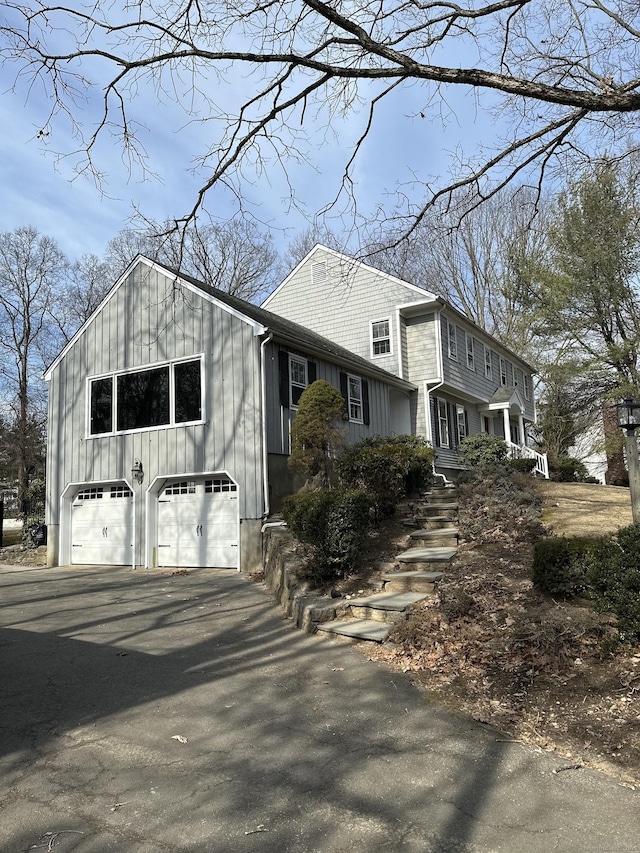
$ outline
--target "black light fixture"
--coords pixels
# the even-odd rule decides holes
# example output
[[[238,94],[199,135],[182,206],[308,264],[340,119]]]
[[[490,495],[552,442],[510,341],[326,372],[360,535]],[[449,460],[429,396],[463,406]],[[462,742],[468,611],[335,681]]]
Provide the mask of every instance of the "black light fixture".
[[[625,430],[628,436],[633,435],[635,431],[640,425],[640,402],[634,402],[628,395],[622,403],[616,404],[617,416],[617,423],[619,427]]]
[[[143,484],[144,475],[143,468],[141,460],[136,458],[134,461],[131,473],[135,481],[139,484]]]

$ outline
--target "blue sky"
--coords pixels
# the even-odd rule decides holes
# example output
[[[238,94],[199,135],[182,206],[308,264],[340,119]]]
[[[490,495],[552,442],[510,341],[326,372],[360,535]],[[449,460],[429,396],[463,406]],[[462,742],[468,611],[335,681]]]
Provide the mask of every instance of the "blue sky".
[[[128,226],[135,208],[156,221],[184,214],[193,205],[199,177],[192,174],[193,156],[206,148],[206,126],[189,125],[169,97],[161,105],[152,91],[140,91],[129,110],[145,127],[139,135],[148,152],[150,166],[160,177],[129,175],[117,146],[105,136],[95,163],[107,175],[104,194],[87,175],[74,178],[73,157],[56,162],[52,150],[72,151],[75,145],[67,122],[58,121],[44,142],[36,138],[49,106],[37,89],[30,94],[10,91],[12,68],[0,68],[0,121],[4,129],[0,173],[4,198],[0,210],[0,231],[9,231],[21,225],[33,225],[42,233],[54,237],[72,260],[87,252],[102,255],[109,239]],[[354,171],[363,216],[372,215],[378,205],[390,206],[393,192],[412,178],[412,168],[423,177],[440,175],[446,180],[449,156],[464,140],[467,151],[490,130],[491,118],[478,112],[474,94],[462,89],[450,93],[451,108],[446,128],[439,117],[409,118],[420,109],[424,95],[416,85],[381,110],[378,129],[366,145]],[[360,135],[363,114],[339,123],[339,139],[325,133],[321,125],[307,124],[305,132],[313,144],[314,170],[289,160],[286,165],[290,182],[310,217],[336,194],[351,143]],[[281,169],[272,165],[260,175],[248,174],[242,197],[255,218],[272,227],[277,247],[284,250],[288,241],[309,224],[307,219],[291,207],[287,183]],[[232,107],[240,104],[243,93],[237,80],[216,98]],[[210,197],[208,208],[223,220],[233,211],[225,196]],[[78,116],[88,126],[98,113],[100,92]],[[350,220],[327,222],[336,232],[343,233]]]

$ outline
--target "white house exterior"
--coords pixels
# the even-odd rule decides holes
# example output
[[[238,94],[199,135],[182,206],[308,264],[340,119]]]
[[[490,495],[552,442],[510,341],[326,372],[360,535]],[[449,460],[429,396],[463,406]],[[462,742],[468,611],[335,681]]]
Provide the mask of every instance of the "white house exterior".
[[[281,495],[291,490],[286,464],[290,426],[302,390],[315,379],[325,379],[344,392],[349,406],[348,441],[355,442],[368,436],[391,434],[409,419],[410,401],[415,385],[311,331],[139,255],[47,371],[49,394],[46,513],[49,565],[90,564],[143,566],[211,566],[249,570],[261,564],[261,525]]]
[[[414,384],[419,390],[412,400],[409,423],[394,425],[395,432],[412,432],[431,441],[436,449],[436,469],[452,477],[461,468],[456,447],[466,435],[484,432],[498,435],[506,440],[513,456],[535,456],[537,472],[548,477],[546,458],[527,447],[527,425],[535,421],[532,367],[438,296],[318,244],[262,304],[266,308],[329,337],[368,361]]]

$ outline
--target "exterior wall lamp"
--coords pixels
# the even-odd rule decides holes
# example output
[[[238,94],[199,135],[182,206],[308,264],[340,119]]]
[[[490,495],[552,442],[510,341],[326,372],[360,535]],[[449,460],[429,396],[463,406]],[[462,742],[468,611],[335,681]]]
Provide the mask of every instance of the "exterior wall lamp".
[[[633,401],[631,397],[626,397],[623,402],[616,405],[617,421],[618,426],[626,432],[625,441],[626,459],[629,476],[629,483],[633,523],[640,523],[640,463],[636,433],[636,429],[640,427],[640,403]]]
[[[144,473],[142,463],[140,459],[136,458],[134,461],[131,471],[133,478],[137,483],[141,485],[144,479]]]

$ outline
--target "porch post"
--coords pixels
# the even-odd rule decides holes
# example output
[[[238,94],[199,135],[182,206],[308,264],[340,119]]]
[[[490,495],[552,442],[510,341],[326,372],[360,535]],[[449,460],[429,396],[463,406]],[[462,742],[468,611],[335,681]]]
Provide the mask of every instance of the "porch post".
[[[510,443],[511,441],[510,421],[509,414],[509,408],[505,408],[503,411],[504,438],[506,442]]]
[[[521,446],[526,446],[526,437],[524,419],[521,413],[518,416],[519,442]]]

